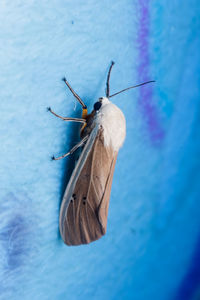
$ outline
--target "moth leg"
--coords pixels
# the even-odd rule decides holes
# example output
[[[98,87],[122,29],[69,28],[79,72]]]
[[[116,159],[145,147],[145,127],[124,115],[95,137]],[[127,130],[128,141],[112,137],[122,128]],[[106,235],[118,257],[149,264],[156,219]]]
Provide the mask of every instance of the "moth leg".
[[[109,98],[110,94],[110,83],[109,85],[111,71],[114,64],[113,60],[112,62],[111,60],[111,64],[108,72],[106,86],[106,97]]]
[[[88,134],[87,136],[86,136],[77,144],[67,153],[59,157],[54,157],[53,155],[52,160],[59,160],[73,153],[86,142],[89,136]]]
[[[46,109],[52,113],[52,114],[61,119],[65,121],[71,121],[75,122],[84,123],[85,125],[86,121],[87,120],[80,118],[75,118],[67,117],[63,117],[57,114],[53,111],[52,111],[50,107],[49,107]]]
[[[70,90],[74,96],[78,101],[81,105],[83,109],[86,109],[87,107],[77,93],[75,92],[67,81],[65,77],[61,80],[63,80]]]

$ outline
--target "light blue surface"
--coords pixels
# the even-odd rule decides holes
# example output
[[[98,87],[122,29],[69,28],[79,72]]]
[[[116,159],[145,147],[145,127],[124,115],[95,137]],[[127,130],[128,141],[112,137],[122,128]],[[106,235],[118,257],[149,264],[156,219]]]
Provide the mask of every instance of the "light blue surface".
[[[78,126],[65,123],[46,112],[46,107],[50,106],[58,113],[64,116],[80,116],[79,106],[74,110],[75,100],[60,79],[65,75],[73,87],[91,109],[97,98],[104,95],[107,71],[111,60],[116,61],[111,78],[111,93],[138,83],[139,46],[138,37],[142,1],[59,1],[42,1],[4,0],[1,4],[0,92],[1,96],[0,106],[1,118],[0,135],[1,139],[0,172],[1,179],[0,226],[0,285],[1,299],[63,300],[68,299],[130,299],[139,300],[198,299],[199,272],[193,277],[192,266],[197,265],[200,215],[199,206],[199,153],[200,149],[199,132],[199,76],[200,72],[199,5],[197,0],[181,3],[177,1],[145,2],[150,13],[150,24],[148,39],[150,62],[147,66],[150,78],[157,81],[153,88],[153,100],[165,135],[158,146],[151,143],[146,121],[139,107],[139,89],[133,90],[115,97],[112,101],[123,110],[127,121],[127,137],[124,146],[120,151],[114,176],[109,212],[107,235],[100,240],[90,245],[78,247],[68,247],[63,244],[58,231],[59,206],[71,167],[71,158],[57,162],[50,161],[51,154],[59,155],[68,151],[78,140]],[[183,290],[183,284],[190,287],[187,295]]]

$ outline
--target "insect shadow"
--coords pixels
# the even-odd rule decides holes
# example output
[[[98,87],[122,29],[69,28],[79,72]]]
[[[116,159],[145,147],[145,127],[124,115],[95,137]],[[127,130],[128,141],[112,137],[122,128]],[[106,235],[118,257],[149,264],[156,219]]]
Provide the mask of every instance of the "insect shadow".
[[[59,208],[60,208],[63,196],[64,196],[65,191],[67,184],[68,183],[72,173],[75,165],[78,159],[79,155],[79,149],[77,149],[74,153],[65,158],[65,164],[63,170],[62,180],[61,187],[61,191],[60,195],[61,195],[59,203]],[[70,134],[67,130],[65,139],[70,142],[68,144],[69,149],[73,148],[76,143],[80,140],[80,133],[81,123],[80,125],[75,123],[71,124],[69,124],[69,123],[65,125],[70,127]],[[81,114],[81,107],[80,109],[78,108],[75,112],[70,115],[73,117],[79,117]]]

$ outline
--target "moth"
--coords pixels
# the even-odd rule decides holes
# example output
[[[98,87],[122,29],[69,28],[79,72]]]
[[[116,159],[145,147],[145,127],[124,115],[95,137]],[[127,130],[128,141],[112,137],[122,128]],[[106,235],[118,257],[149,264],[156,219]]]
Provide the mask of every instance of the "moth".
[[[110,98],[129,89],[137,86],[133,86],[120,91],[114,94],[110,95],[110,75],[114,62],[111,62],[107,76],[106,87],[106,97],[101,97],[94,104],[92,112],[88,115],[87,107],[83,101],[73,89],[64,77],[63,80],[74,96],[82,106],[82,118],[65,118],[57,114],[49,108],[47,109],[54,115],[66,121],[81,122],[82,126],[80,130],[80,142],[73,147],[69,152],[59,157],[53,157],[52,160],[58,160],[71,154],[80,147],[81,153],[72,174],[65,191],[60,210],[59,227],[61,236],[65,244],[69,245],[76,245],[87,244],[99,239],[106,233],[109,202],[112,182],[115,165],[119,149],[123,144],[126,134],[126,123],[124,115],[118,107],[110,101]],[[149,81],[138,85],[142,85],[153,81]]]

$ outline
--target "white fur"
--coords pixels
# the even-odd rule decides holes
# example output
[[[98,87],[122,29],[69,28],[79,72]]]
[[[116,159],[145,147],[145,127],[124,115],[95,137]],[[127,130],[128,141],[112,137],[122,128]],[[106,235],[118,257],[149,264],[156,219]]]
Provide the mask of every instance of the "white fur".
[[[126,123],[124,115],[120,109],[115,105],[111,102],[110,102],[108,98],[104,97],[102,99],[102,105],[96,115],[95,122],[99,125],[103,127],[104,141],[104,143],[106,147],[110,146],[112,147],[114,151],[118,151],[119,149],[122,145],[125,139],[126,133]]]

